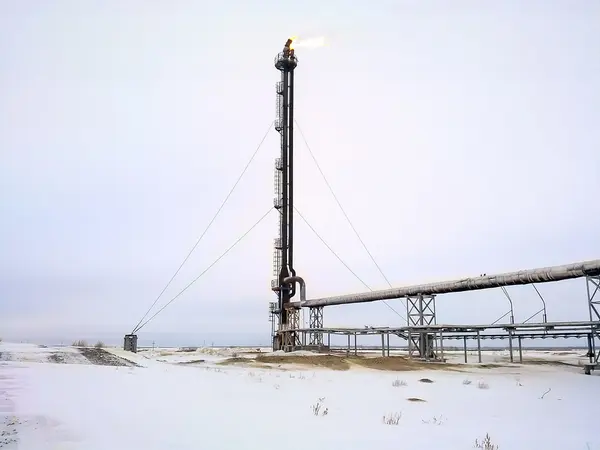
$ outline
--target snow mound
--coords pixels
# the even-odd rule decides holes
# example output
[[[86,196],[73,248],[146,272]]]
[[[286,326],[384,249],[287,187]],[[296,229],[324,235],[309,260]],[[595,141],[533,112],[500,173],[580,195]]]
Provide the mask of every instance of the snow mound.
[[[77,364],[115,366],[134,366],[138,364],[118,355],[115,355],[105,349],[90,347],[49,347],[30,344],[0,343],[0,360],[5,362],[32,363],[71,364]]]
[[[78,349],[70,347],[50,347],[40,346],[33,344],[5,343],[0,343],[0,361],[11,361],[25,363],[51,363],[74,364],[89,364],[89,361],[82,355]]]

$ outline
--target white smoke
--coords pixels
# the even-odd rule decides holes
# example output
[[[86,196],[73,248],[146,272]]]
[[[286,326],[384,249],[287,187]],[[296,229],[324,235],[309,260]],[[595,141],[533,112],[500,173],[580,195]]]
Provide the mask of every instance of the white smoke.
[[[327,45],[325,37],[321,36],[321,37],[310,38],[304,39],[299,38],[294,40],[293,48],[317,48],[322,47]]]

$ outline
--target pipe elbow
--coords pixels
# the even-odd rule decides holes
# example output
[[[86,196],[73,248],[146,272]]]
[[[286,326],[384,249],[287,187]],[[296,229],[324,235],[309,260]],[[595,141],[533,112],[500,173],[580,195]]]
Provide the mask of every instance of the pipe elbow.
[[[300,284],[300,302],[301,308],[306,300],[306,285],[304,279],[299,276],[295,275],[293,276],[287,277],[282,281],[285,283],[296,283],[296,282]]]

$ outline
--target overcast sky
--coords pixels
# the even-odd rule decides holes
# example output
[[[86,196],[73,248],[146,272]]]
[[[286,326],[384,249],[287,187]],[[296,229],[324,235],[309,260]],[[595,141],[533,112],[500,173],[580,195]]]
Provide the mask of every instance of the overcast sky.
[[[296,73],[296,117],[313,152],[361,236],[394,286],[574,262],[600,257],[600,58],[599,1],[304,1],[300,2],[250,1],[13,1],[0,3],[0,335],[6,339],[55,340],[102,337],[117,340],[131,330],[157,296],[208,223],[275,117],[275,84],[280,77],[272,62],[288,36],[327,37],[328,47],[298,50],[299,64]],[[269,343],[268,302],[276,300],[270,289],[273,238],[277,237],[277,216],[273,213],[191,288],[139,333],[144,341],[180,334],[190,341]],[[272,129],[260,152],[212,228],[158,306],[169,300],[273,206],[273,160],[278,156],[278,134]],[[343,217],[297,133],[296,205],[318,232],[371,288],[387,287]],[[298,219],[295,268],[307,280],[308,298],[367,290]],[[509,309],[501,290],[438,297],[438,323],[492,322]],[[548,320],[588,319],[584,280],[539,286],[548,303]],[[325,309],[326,326],[403,325],[402,320],[382,303]],[[532,287],[512,287],[516,320],[524,320],[542,307]],[[389,303],[403,313],[400,300]]]

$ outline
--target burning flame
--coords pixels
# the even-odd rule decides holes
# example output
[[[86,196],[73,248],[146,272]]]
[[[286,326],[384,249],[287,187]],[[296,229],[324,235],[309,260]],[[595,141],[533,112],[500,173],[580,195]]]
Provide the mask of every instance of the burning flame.
[[[296,36],[289,37],[292,41],[289,49],[304,48],[317,48],[322,47],[326,45],[325,37],[321,36],[321,37],[310,38],[306,39],[300,39]]]
[[[296,42],[298,38],[297,36],[293,36],[289,38],[291,41],[290,48],[291,50],[295,49],[295,42]]]

